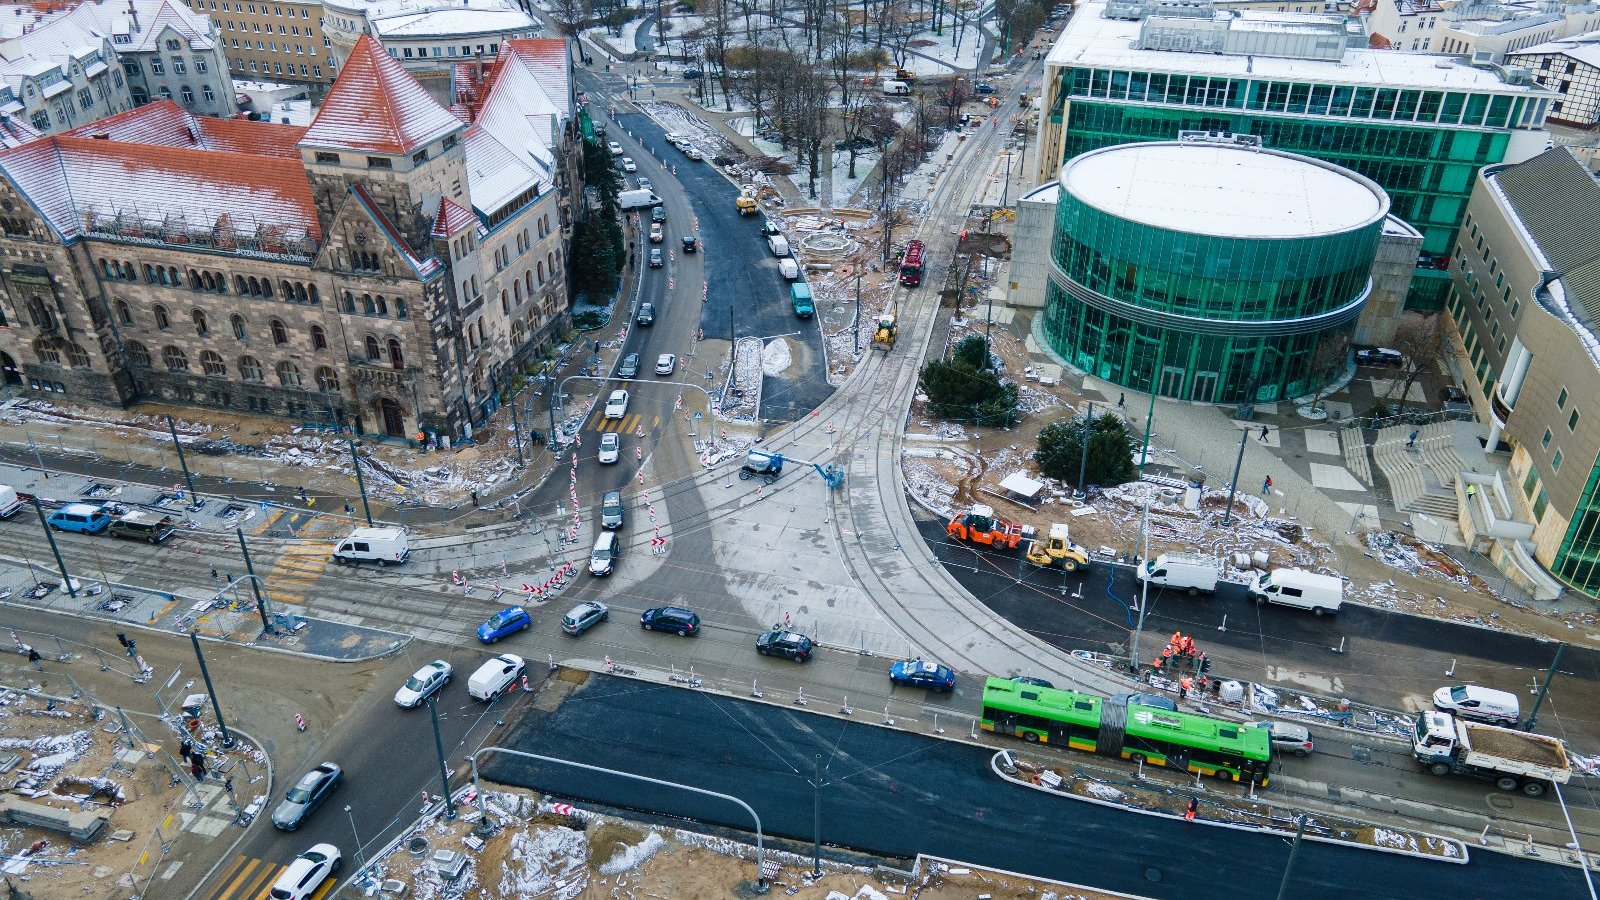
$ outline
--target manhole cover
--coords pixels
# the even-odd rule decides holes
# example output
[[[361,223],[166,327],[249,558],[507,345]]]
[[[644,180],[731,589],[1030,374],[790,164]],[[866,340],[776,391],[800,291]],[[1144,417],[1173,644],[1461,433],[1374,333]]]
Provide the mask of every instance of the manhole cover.
[[[1162,878],[1162,874],[1160,870],[1153,867],[1145,868],[1144,875],[1145,879],[1153,883],[1160,882]]]
[[[1510,810],[1514,808],[1511,796],[1500,793],[1488,794],[1488,804],[1495,809],[1504,810]]]

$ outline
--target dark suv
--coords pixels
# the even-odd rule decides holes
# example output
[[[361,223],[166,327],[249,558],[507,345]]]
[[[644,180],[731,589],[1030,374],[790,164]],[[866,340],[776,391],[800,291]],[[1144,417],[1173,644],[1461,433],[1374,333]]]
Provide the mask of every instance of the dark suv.
[[[645,630],[658,631],[672,631],[684,636],[691,636],[698,632],[700,621],[695,613],[685,608],[668,606],[646,609],[641,616],[641,628]]]
[[[651,217],[652,223],[665,223],[667,216],[664,207],[659,205],[652,208]]]
[[[783,657],[802,663],[808,661],[812,654],[814,645],[811,639],[799,633],[779,629],[764,633],[757,638],[756,649],[762,655]]]
[[[641,304],[636,316],[636,323],[641,326],[646,326],[653,325],[655,314],[655,308],[653,303],[646,302]]]

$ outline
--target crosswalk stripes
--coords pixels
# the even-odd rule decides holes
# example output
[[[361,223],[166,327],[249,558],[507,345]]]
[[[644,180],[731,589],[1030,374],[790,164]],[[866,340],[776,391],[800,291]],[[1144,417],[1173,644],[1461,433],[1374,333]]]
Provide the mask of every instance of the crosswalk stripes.
[[[631,433],[640,425],[641,415],[636,413],[617,419],[597,418],[593,425],[591,430],[601,432]]]
[[[267,591],[273,601],[302,604],[307,601],[309,593],[325,570],[329,556],[328,545],[324,542],[307,542],[288,545],[264,576]]]
[[[202,900],[268,900],[272,884],[288,866],[246,856],[238,856],[218,875],[203,893],[196,895]],[[307,900],[323,900],[329,895],[340,880],[337,875],[327,879],[314,891],[310,894]]]

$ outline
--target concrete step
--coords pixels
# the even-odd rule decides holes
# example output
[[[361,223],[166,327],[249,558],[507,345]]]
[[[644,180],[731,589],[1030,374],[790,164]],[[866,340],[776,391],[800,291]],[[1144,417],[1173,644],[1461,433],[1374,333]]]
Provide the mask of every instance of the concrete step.
[[[1458,506],[1454,495],[1440,492],[1430,492],[1420,496],[1401,508],[1408,512],[1419,512],[1452,522],[1456,520],[1459,513]]]

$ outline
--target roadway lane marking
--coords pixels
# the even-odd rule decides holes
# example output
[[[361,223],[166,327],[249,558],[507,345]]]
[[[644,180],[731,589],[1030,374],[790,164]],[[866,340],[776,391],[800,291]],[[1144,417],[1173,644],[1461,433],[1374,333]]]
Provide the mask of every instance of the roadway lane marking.
[[[217,880],[217,888],[204,896],[209,900],[255,900],[268,894],[271,883],[286,866],[270,863],[259,859],[241,856],[235,859]]]
[[[304,605],[311,589],[322,575],[327,565],[328,554],[327,545],[321,542],[308,543],[289,545],[280,555],[264,578],[274,600]]]

